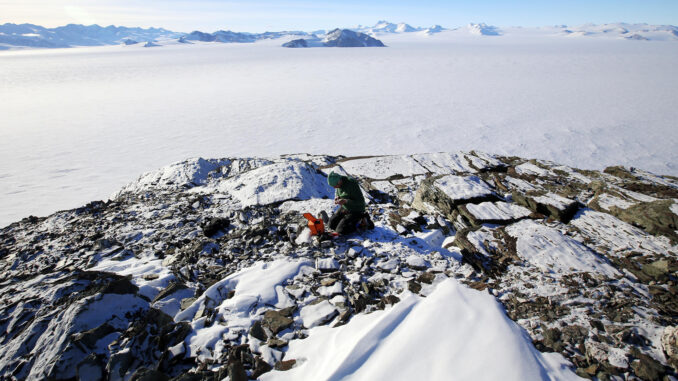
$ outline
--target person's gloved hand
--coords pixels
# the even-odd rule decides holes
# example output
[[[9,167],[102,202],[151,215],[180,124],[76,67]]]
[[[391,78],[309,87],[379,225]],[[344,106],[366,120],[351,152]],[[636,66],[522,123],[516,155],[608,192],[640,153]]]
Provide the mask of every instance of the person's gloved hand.
[[[340,205],[344,205],[348,200],[346,199],[338,198],[336,199],[335,200],[335,204]]]

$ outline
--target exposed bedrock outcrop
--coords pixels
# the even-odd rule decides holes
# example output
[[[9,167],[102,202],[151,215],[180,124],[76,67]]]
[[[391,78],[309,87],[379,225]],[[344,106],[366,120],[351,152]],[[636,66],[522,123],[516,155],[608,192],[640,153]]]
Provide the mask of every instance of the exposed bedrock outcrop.
[[[507,316],[523,327],[539,350],[561,353],[581,377],[604,379],[659,379],[677,377],[678,265],[676,238],[678,179],[615,166],[601,172],[568,167],[545,161],[475,152],[349,157],[299,154],[270,158],[190,159],[147,173],[121,189],[112,200],[95,202],[46,217],[28,217],[0,230],[0,378],[5,379],[163,379],[242,380],[298,367],[305,360],[288,357],[289,342],[306,338],[315,327],[350,325],[353,317],[399,304],[410,292],[424,297],[450,276],[473,288],[488,292],[504,305]],[[333,191],[325,181],[330,170],[354,176],[360,182],[375,228],[335,240],[310,237],[302,212],[333,211]]]

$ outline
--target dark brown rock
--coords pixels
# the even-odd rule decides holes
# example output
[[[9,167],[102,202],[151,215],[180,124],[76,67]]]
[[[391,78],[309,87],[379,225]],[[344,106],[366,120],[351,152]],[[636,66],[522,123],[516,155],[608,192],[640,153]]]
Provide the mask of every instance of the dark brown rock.
[[[365,310],[368,304],[370,304],[371,300],[369,298],[362,294],[360,294],[360,295],[351,299],[351,304],[356,313],[359,313]]]
[[[269,338],[263,328],[261,321],[256,321],[251,327],[249,331],[249,334],[253,337],[262,341],[265,341]]]
[[[176,292],[187,288],[186,285],[179,281],[171,281],[168,286],[159,293],[158,294],[153,300],[153,302],[155,302],[161,300],[166,297]]]
[[[642,266],[642,271],[647,275],[657,280],[664,278],[669,272],[669,264],[668,260],[662,259],[664,260],[659,260]]]
[[[409,280],[411,281],[408,281],[408,289],[412,292],[416,294],[418,294],[421,290],[421,284],[418,282],[413,280]]]
[[[584,368],[578,367],[575,372],[578,376],[583,378],[586,379],[592,379],[592,376],[587,372],[587,368]]]
[[[275,370],[282,371],[286,371],[292,369],[296,363],[296,359],[289,359],[291,360],[278,361],[275,365]]]
[[[72,335],[72,342],[82,344],[88,348],[93,350],[96,346],[96,342],[107,335],[116,331],[113,327],[105,323],[90,330],[76,334]]]
[[[674,214],[670,209],[674,202],[673,200],[660,200],[651,202],[642,202],[625,209],[622,209],[614,206],[610,208],[610,213],[622,220],[633,225],[640,227],[649,233],[655,235],[663,235],[671,239],[673,243],[678,242],[678,235],[676,231],[678,228],[678,215]]]
[[[564,343],[570,343],[574,347],[584,342],[584,341],[588,336],[588,330],[582,326],[576,325],[569,325],[562,328],[561,333],[561,338]]]
[[[120,294],[136,294],[138,291],[138,287],[132,283],[130,278],[126,277],[114,280],[101,290],[101,293]]]
[[[273,368],[260,357],[258,356],[256,357],[255,358],[255,365],[254,369],[252,373],[252,378],[257,379],[262,375],[272,370]]]
[[[221,217],[223,218],[215,218],[206,223],[203,229],[204,234],[208,237],[212,237],[218,233],[226,230],[230,225],[230,219]]]
[[[350,319],[353,314],[351,310],[349,309],[344,309],[346,310],[341,310],[341,311],[338,318],[336,323],[332,327],[337,327],[346,324]]]
[[[295,306],[291,306],[279,310],[278,312],[284,316],[287,317],[291,317],[294,312],[296,311],[297,307]]]
[[[169,377],[163,373],[158,371],[144,368],[138,368],[131,377],[129,381],[165,381],[169,380]]]
[[[488,284],[486,282],[480,281],[473,281],[469,282],[465,282],[469,287],[479,291],[483,291],[487,289],[488,288]]]
[[[664,366],[649,356],[639,353],[635,353],[636,360],[631,363],[631,367],[634,371],[637,376],[644,380],[655,381],[661,381],[665,373]]]
[[[382,301],[386,304],[391,305],[398,303],[400,300],[397,296],[393,295],[388,295],[383,298],[382,297]]]
[[[278,311],[273,310],[269,310],[265,312],[262,322],[262,324],[270,329],[273,334],[276,334],[293,324],[293,319],[285,316]]]
[[[247,381],[249,379],[241,361],[237,360],[232,360],[234,361],[229,361],[228,368],[229,381]]]
[[[276,337],[273,337],[268,340],[266,344],[270,347],[273,348],[282,348],[288,345],[288,342],[280,339]]]
[[[543,343],[547,348],[551,348],[555,352],[560,352],[565,348],[561,340],[562,335],[560,330],[556,328],[548,328],[543,333]]]
[[[435,274],[430,272],[425,272],[420,275],[417,280],[421,282],[421,283],[432,284],[432,283],[435,279]]]
[[[494,240],[491,245],[484,243],[482,249],[490,255],[488,256],[467,239],[469,230],[465,229],[458,232],[453,243],[461,249],[462,261],[472,266],[475,271],[486,274],[492,277],[497,277],[501,276],[509,265],[519,259],[516,250],[517,238],[513,237],[502,228],[493,231]]]
[[[604,169],[603,172],[617,177],[624,180],[631,180],[635,181],[639,179],[629,170],[628,170],[622,166],[611,166]]]
[[[515,202],[531,210],[536,213],[542,214],[565,223],[568,223],[576,213],[581,205],[578,201],[572,200],[561,208],[550,204],[539,201],[536,197],[543,196],[548,192],[540,191],[525,194],[517,192],[512,192],[512,197]]]

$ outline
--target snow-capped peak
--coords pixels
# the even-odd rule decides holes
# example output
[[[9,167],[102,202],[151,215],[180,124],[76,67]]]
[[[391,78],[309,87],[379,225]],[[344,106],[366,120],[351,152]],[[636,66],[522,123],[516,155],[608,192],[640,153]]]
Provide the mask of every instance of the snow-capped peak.
[[[502,34],[500,29],[498,27],[485,24],[486,23],[473,24],[475,23],[469,23],[467,27],[470,33],[478,35],[489,36],[498,36]]]
[[[417,27],[413,27],[406,23],[402,22],[397,24],[388,22],[388,21],[381,20],[372,27],[368,27],[360,30],[366,33],[376,34],[379,33],[406,33],[419,31],[424,29]]]

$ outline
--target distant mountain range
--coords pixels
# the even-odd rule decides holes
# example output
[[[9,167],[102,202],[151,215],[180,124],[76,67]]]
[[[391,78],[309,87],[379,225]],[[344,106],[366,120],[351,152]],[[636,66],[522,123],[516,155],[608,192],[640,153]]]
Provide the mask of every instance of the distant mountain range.
[[[180,42],[194,41],[211,42],[234,43],[249,43],[264,39],[274,39],[289,36],[312,36],[312,34],[304,32],[298,31],[269,32],[261,33],[245,33],[220,30],[211,34],[198,31],[194,31],[181,37]]]
[[[671,25],[658,25],[636,24],[614,23],[616,24],[606,24],[600,25],[588,24],[577,27],[568,27],[563,25],[559,27],[564,35],[581,36],[595,36],[600,35],[617,36],[631,40],[659,40],[678,39],[678,27]]]
[[[95,46],[120,44],[133,45],[142,42],[147,46],[156,46],[165,42],[190,43],[196,41],[230,43],[250,43],[265,39],[287,38],[291,41],[303,39],[310,43],[327,40],[328,31],[322,30],[312,32],[292,31],[253,33],[236,32],[220,30],[212,33],[197,31],[189,33],[176,32],[160,28],[137,28],[91,25],[87,26],[74,24],[53,28],[48,28],[31,24],[17,24],[7,23],[0,26],[0,49],[25,48],[62,48],[80,46]],[[589,24],[577,27],[569,27],[564,25],[541,28],[536,28],[545,33],[566,36],[603,36],[633,40],[678,40],[678,28],[670,25],[655,25],[617,23],[600,25]],[[349,30],[376,38],[383,35],[409,33],[429,35],[445,32],[487,36],[503,36],[505,32],[529,28],[501,28],[481,23],[450,29],[437,25],[428,28],[414,27],[405,23],[392,23],[385,21],[379,21],[373,26],[361,26],[341,30]]]
[[[447,29],[437,25],[433,26],[429,28],[413,27],[405,23],[400,23],[396,24],[381,20],[374,27],[367,27],[359,26],[356,30],[363,33],[374,35],[388,33],[399,33],[422,32],[429,34],[437,33]]]
[[[12,47],[61,48],[76,46],[94,46],[118,44],[143,41],[147,42],[162,39],[180,38],[185,33],[179,33],[160,28],[151,28],[147,29],[110,26],[104,27],[97,25],[88,26],[72,24],[54,28],[48,28],[31,24],[15,24],[7,23],[0,26],[0,46]]]

